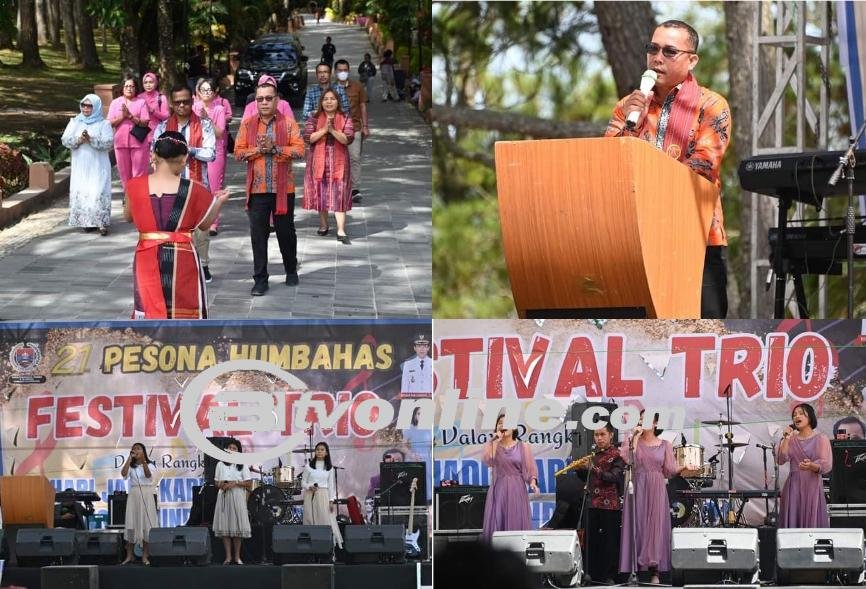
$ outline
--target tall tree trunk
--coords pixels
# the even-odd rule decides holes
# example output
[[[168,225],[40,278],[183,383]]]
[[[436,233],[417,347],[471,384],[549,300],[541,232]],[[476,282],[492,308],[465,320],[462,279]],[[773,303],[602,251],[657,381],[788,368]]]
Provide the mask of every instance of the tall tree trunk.
[[[649,1],[630,1],[628,2],[595,2],[593,9],[597,17],[603,43],[616,85],[618,96],[625,96],[638,87],[642,73],[646,68],[646,56],[645,45],[651,38],[656,25],[655,14]]]
[[[37,28],[37,40],[38,44],[43,46],[48,44],[48,24],[47,5],[46,0],[36,0],[35,4],[36,8],[35,12]]]
[[[134,0],[123,0],[124,23],[121,28],[119,38],[120,47],[121,75],[141,75],[141,53],[139,47],[139,28],[138,3]]]
[[[100,62],[94,38],[92,18],[86,10],[86,4],[87,0],[74,0],[74,5],[75,17],[81,50],[82,63],[84,70],[97,71],[102,71],[103,67]]]
[[[76,26],[73,7],[73,0],[60,0],[61,13],[61,17],[63,25],[64,41],[67,59],[70,64],[81,64],[81,57],[76,38]]]
[[[28,68],[43,68],[45,65],[40,56],[37,40],[36,21],[36,9],[35,0],[19,0],[19,16],[20,20],[19,37],[19,47],[23,55],[23,59],[22,64]]]
[[[166,81],[169,88],[180,82],[180,77],[177,71],[174,49],[174,39],[173,22],[171,8],[171,3],[167,0],[158,0],[157,6],[158,20],[158,35],[159,71],[160,79]]]
[[[63,49],[63,44],[61,38],[61,19],[60,0],[48,0],[49,26],[49,36],[52,49],[59,51]]]

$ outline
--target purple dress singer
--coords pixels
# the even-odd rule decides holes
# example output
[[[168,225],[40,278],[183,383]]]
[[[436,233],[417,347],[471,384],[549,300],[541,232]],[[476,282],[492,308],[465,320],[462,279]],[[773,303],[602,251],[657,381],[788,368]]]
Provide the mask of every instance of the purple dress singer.
[[[826,435],[816,432],[814,436],[802,441],[795,435],[791,436],[786,451],[778,450],[778,464],[790,463],[789,475],[782,490],[780,503],[779,528],[816,528],[829,527],[829,520],[823,487],[822,476],[832,470],[832,454],[830,441]],[[799,470],[799,463],[806,458],[820,465],[821,473]]]
[[[510,448],[505,448],[498,444],[494,455],[492,442],[485,446],[483,460],[485,464],[492,467],[492,481],[486,498],[482,538],[489,542],[496,531],[515,531],[532,529],[530,508],[527,487],[530,481],[537,476],[537,469],[528,444],[519,441]]]
[[[637,570],[647,570],[654,569],[659,572],[669,571],[671,567],[671,525],[670,504],[666,487],[666,479],[676,475],[679,468],[674,458],[671,442],[660,439],[657,446],[648,446],[639,438],[635,452],[635,465],[633,470],[634,490],[634,497],[625,496],[619,568],[622,573],[631,571],[632,547],[632,532],[631,525],[632,499],[635,504],[635,537],[637,562]],[[628,464],[630,458],[627,441],[622,447],[619,453]]]

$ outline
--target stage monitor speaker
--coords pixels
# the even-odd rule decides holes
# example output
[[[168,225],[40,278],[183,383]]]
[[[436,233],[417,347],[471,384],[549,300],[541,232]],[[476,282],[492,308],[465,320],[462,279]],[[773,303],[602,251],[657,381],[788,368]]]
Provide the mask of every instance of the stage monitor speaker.
[[[127,495],[125,491],[116,491],[108,496],[108,523],[107,527],[111,529],[124,529],[125,525],[125,514]]]
[[[213,483],[214,481],[216,465],[219,461],[207,454],[203,454],[203,459],[204,465],[203,472],[203,476],[205,483]],[[207,437],[208,440],[219,449],[225,449],[228,442],[234,438],[228,437]]]
[[[344,547],[346,554],[347,563],[374,562],[405,562],[404,527],[399,525],[351,525],[345,527]]]
[[[833,465],[830,482],[830,504],[866,504],[866,440],[836,440],[832,441]]]
[[[413,518],[413,532],[418,534],[417,542],[420,553],[419,560],[427,560],[429,556],[428,531],[428,509],[426,506],[420,507],[416,506]],[[381,524],[398,524],[408,529],[409,517],[409,507],[395,507],[390,509],[386,507],[380,507],[378,511],[378,522]]]
[[[585,411],[591,408],[597,407],[605,409],[608,415],[619,407],[614,403],[595,403],[581,402],[572,404],[569,410],[569,420],[575,422],[577,425],[575,429],[571,431],[571,459],[573,460],[591,453],[591,448],[594,443],[593,435],[594,429],[584,427],[582,423],[582,417]],[[601,416],[596,417],[597,425],[596,429],[603,427],[608,420]],[[616,445],[617,435],[615,432],[614,437],[614,443]]]
[[[334,552],[334,536],[332,528],[328,525],[274,525],[272,535],[272,546],[275,564],[295,563],[330,563]]]
[[[816,583],[821,585],[825,582],[855,584],[863,583],[864,575],[864,530],[857,528],[798,528],[794,529],[779,529],[777,535],[777,585]]]
[[[46,566],[41,569],[41,587],[48,589],[99,589],[99,567],[94,565],[87,565],[83,566]]]
[[[717,528],[673,528],[672,533],[672,585],[718,582],[732,582],[744,584],[757,583],[759,575],[759,538],[757,529]]]
[[[286,564],[281,567],[281,589],[298,589],[299,587],[305,589],[333,589],[335,586],[335,577],[333,564]]]
[[[483,530],[485,503],[489,487],[485,486],[454,486],[452,487],[440,487],[435,490],[434,519],[434,527],[436,531]]]
[[[16,540],[16,552],[19,565],[26,566],[72,565],[78,563],[75,541],[76,530],[63,528],[26,528],[18,530]]]
[[[208,564],[210,560],[210,542],[209,529],[202,527],[188,527],[156,528],[150,530],[149,541],[149,554],[151,563],[156,566],[179,566],[192,564],[202,566]]]
[[[417,489],[415,493],[415,506],[421,506],[426,504],[426,464],[422,462],[396,462],[386,463],[382,462],[380,466],[380,505],[389,506],[410,506],[410,486],[413,479],[417,479]]]
[[[109,565],[118,563],[122,558],[124,551],[124,545],[123,532],[118,530],[102,530],[98,531],[77,531],[75,536],[76,548],[79,558],[79,563],[83,565]]]
[[[555,580],[554,585],[576,586],[580,584],[582,577],[582,558],[576,530],[536,530],[532,531],[504,531],[494,532],[492,540],[492,548],[512,552],[523,558],[530,572],[552,576]]]

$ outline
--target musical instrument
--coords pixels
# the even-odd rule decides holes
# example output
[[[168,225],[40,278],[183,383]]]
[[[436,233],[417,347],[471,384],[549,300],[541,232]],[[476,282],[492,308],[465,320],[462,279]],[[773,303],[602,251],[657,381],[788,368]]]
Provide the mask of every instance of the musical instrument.
[[[735,499],[744,500],[760,498],[775,498],[779,496],[780,492],[773,490],[758,489],[754,490],[737,490],[715,489],[684,489],[675,491],[681,498],[702,499]]]
[[[291,500],[289,495],[285,490],[272,485],[264,484],[251,492],[247,501],[248,511],[252,519],[261,524],[300,524],[302,520],[302,510],[298,508],[303,505],[303,500]]]
[[[672,527],[677,527],[681,526],[687,522],[693,511],[695,502],[694,498],[680,496],[680,492],[691,489],[690,484],[681,476],[671,478],[667,482],[667,489],[670,506],[671,520]]]
[[[702,446],[695,444],[688,444],[686,445],[673,447],[674,456],[678,466],[683,467],[690,465],[701,467],[704,463],[704,449]]]
[[[366,523],[362,510],[360,502],[356,496],[352,495],[346,498],[346,503],[349,516],[351,523],[357,525]]]
[[[732,442],[726,442],[719,444],[713,445],[716,447],[724,447],[729,449],[733,449],[748,446],[748,443],[739,442],[735,442],[731,441]]]
[[[260,479],[251,479],[250,482],[251,484],[249,488],[249,492],[255,491],[255,490],[260,487],[265,483]]]
[[[420,530],[414,531],[413,518],[414,520],[415,493],[417,489],[417,485],[418,477],[412,479],[410,490],[410,500],[409,517],[404,543],[406,556],[409,558],[420,558],[421,554],[421,550],[418,544],[418,539],[420,535]]]
[[[805,226],[785,227],[784,233],[782,257],[792,265],[791,272],[802,274],[842,274],[842,263],[847,262],[847,235],[844,226]],[[866,260],[866,248],[862,244],[866,243],[866,227],[858,223],[855,228],[855,243],[854,260]],[[779,236],[779,228],[771,228],[768,235],[772,262]]]
[[[88,503],[97,502],[101,501],[101,497],[97,493],[90,491],[64,491],[55,493],[55,502],[63,502],[68,501]]]
[[[592,452],[584,456],[573,461],[561,469],[555,472],[555,477],[557,477],[572,469],[580,467],[586,464],[595,454],[595,452]]]
[[[310,448],[304,447],[306,448],[295,449],[291,451],[291,453],[308,454],[312,454],[315,452],[314,448]]]
[[[274,467],[272,470],[274,485],[280,488],[287,489],[294,489],[296,485],[295,482],[295,469],[291,466],[284,466],[282,467]]]
[[[726,426],[741,425],[741,422],[735,421],[720,419],[714,420],[709,420],[701,421],[701,424],[708,425],[714,425],[720,427]]]
[[[741,186],[744,190],[790,201],[796,201],[821,208],[823,199],[830,196],[848,194],[848,181],[839,181],[836,186],[829,186],[828,181],[838,166],[840,157],[844,155],[845,151],[823,151],[811,153],[779,154],[761,155],[744,159],[738,168],[738,174]],[[866,193],[866,150],[855,150],[856,162],[855,171],[854,194]]]

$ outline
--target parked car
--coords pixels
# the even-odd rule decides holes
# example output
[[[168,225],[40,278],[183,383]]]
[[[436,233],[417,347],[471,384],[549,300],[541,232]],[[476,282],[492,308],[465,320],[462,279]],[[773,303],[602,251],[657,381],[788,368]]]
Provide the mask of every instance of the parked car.
[[[241,57],[239,67],[236,73],[234,86],[236,106],[245,106],[247,97],[255,89],[255,85],[261,75],[266,74],[273,76],[277,82],[279,93],[294,106],[302,105],[305,97],[307,85],[307,63],[309,58],[303,54],[304,48],[294,35],[285,34],[281,35],[267,35],[251,43]]]

